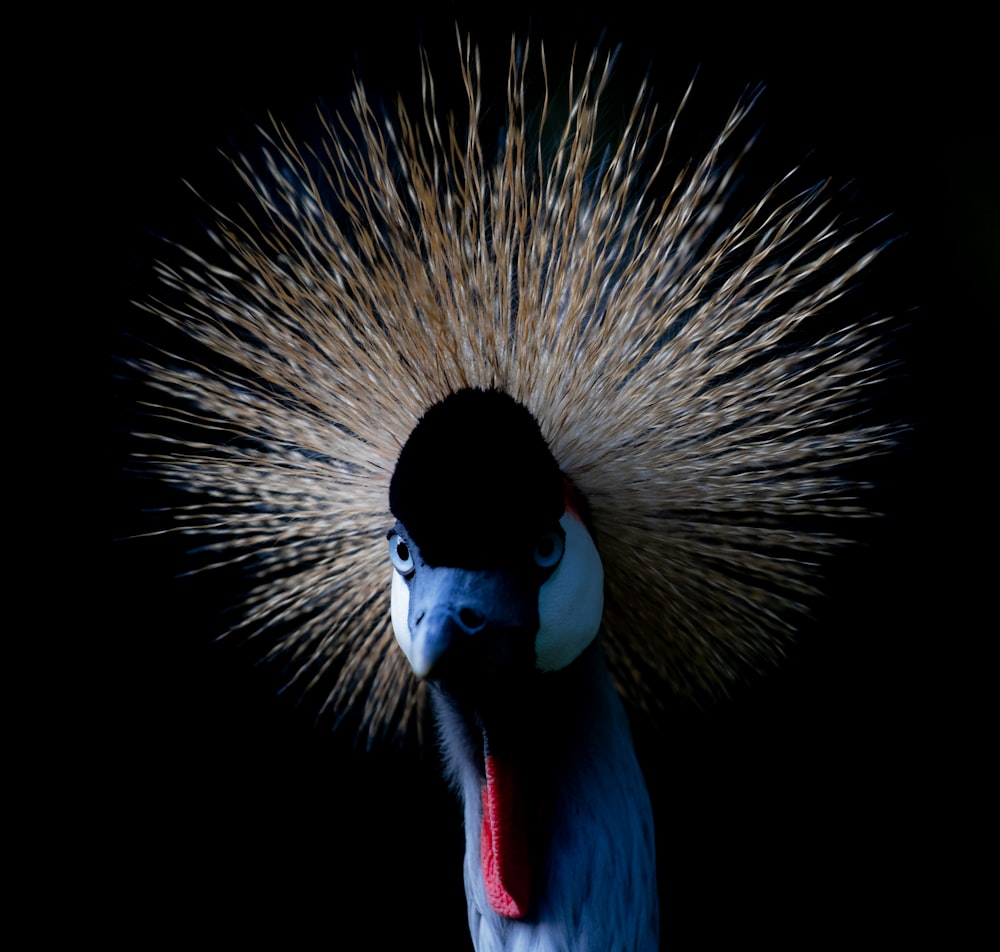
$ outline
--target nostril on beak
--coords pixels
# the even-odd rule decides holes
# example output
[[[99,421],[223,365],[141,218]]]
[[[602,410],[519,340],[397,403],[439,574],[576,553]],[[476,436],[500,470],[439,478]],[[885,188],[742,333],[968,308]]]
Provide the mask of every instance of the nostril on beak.
[[[483,627],[486,620],[485,615],[473,608],[468,607],[464,607],[458,611],[458,620],[467,633],[474,633]]]

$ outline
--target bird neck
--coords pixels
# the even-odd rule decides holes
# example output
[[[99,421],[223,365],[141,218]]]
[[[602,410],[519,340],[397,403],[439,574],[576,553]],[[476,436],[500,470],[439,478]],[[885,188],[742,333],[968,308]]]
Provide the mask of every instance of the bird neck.
[[[447,765],[463,799],[466,837],[465,878],[471,932],[478,952],[497,949],[537,949],[575,947],[581,935],[595,948],[657,948],[658,914],[652,813],[646,788],[635,754],[625,710],[612,684],[599,647],[593,644],[571,665],[559,672],[539,673],[518,684],[505,703],[493,699],[475,708],[441,688],[434,691],[436,716]]]

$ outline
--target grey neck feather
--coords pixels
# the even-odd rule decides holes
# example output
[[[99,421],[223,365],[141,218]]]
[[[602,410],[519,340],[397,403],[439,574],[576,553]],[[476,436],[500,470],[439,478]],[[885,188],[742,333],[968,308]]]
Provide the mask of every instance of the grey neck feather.
[[[481,744],[468,713],[441,691],[434,691],[436,715],[447,764],[463,799],[466,842],[464,870],[470,928],[476,952],[546,952],[571,949],[575,952],[652,952],[658,948],[659,921],[652,810],[636,756],[625,711],[612,683],[598,645],[593,645],[565,671],[545,675],[547,688],[555,686],[534,725],[532,741],[549,769],[545,771],[546,798],[551,806],[532,913],[517,921],[496,914],[487,901],[480,862],[481,806]]]

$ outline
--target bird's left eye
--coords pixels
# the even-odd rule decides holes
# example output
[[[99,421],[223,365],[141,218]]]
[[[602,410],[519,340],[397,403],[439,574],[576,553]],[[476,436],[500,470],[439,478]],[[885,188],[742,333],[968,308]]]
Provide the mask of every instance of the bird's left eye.
[[[415,563],[410,547],[402,537],[393,531],[389,536],[389,553],[393,566],[401,575],[405,576],[413,572]]]
[[[543,534],[536,542],[533,553],[534,562],[540,567],[549,568],[554,566],[561,560],[564,550],[565,544],[563,536],[560,532],[553,530]]]

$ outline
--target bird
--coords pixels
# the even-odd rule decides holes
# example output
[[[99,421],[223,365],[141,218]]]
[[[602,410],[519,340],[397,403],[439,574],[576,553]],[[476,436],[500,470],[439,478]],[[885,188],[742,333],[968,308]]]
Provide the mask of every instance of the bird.
[[[503,390],[459,389],[426,411],[403,448],[390,484],[390,508],[398,520],[387,537],[393,569],[391,612],[395,636],[415,673],[429,683],[445,755],[465,806],[466,851],[465,876],[470,930],[478,948],[561,948],[571,935],[596,948],[656,948],[658,923],[652,810],[629,734],[626,713],[595,644],[603,610],[603,566],[578,492],[562,473],[531,414]]]
[[[320,141],[303,141],[278,121],[260,130],[261,148],[232,158],[249,200],[235,213],[213,206],[203,247],[173,247],[157,264],[159,291],[139,302],[170,338],[131,365],[149,394],[137,461],[190,499],[171,513],[171,531],[196,540],[210,567],[238,567],[251,580],[234,632],[275,633],[271,653],[288,664],[290,687],[322,693],[324,709],[355,720],[361,743],[421,733],[429,717],[464,818],[464,876],[470,936],[476,950],[657,949],[660,927],[653,812],[629,725],[636,712],[656,717],[668,698],[708,698],[777,663],[821,585],[823,566],[849,542],[845,524],[869,513],[858,468],[893,446],[893,428],[866,415],[867,395],[885,374],[881,318],[842,316],[849,292],[878,256],[865,227],[839,223],[829,181],[803,187],[786,171],[754,203],[730,209],[754,94],[738,102],[702,157],[676,162],[671,145],[691,89],[665,123],[644,83],[612,136],[602,106],[614,72],[615,52],[597,48],[557,86],[531,43],[511,40],[503,129],[496,143],[483,131],[483,67],[470,38],[457,36],[465,115],[439,110],[435,68],[421,54],[421,107],[382,114],[356,79],[348,113],[323,120]],[[540,96],[528,82],[537,55],[544,78]]]

